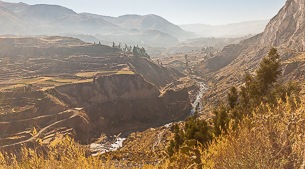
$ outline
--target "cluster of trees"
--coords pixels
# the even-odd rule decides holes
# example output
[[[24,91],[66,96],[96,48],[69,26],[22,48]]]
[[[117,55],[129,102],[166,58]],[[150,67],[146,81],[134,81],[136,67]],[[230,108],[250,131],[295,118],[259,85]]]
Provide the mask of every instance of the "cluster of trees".
[[[115,48],[123,51],[124,52],[132,52],[132,48],[133,50],[132,46],[128,46],[126,43],[123,48],[120,42],[117,46],[115,43],[116,42],[113,42],[112,47],[113,48]]]
[[[143,47],[141,48],[137,46],[134,46],[132,51],[134,56],[139,57],[149,58],[150,60],[150,56],[146,53],[146,51]]]
[[[117,46],[113,41],[112,48],[116,48],[124,52],[124,53],[128,52],[133,53],[134,56],[139,57],[149,58],[150,60],[150,56],[147,54],[145,49],[144,48],[144,47],[141,48],[137,46],[131,47],[133,46],[129,46],[125,44],[126,45],[124,47],[122,47],[120,42]]]
[[[252,112],[263,104],[272,107],[276,107],[280,101],[285,103],[288,102],[292,105],[292,109],[296,108],[300,100],[299,95],[300,91],[300,87],[295,83],[281,84],[277,82],[278,78],[281,73],[279,55],[276,49],[272,47],[267,56],[263,58],[258,68],[253,75],[249,74],[246,74],[243,85],[239,89],[236,87],[231,87],[227,95],[227,100],[215,107],[213,112],[214,116],[210,121],[199,119],[197,113],[193,116],[188,118],[182,128],[175,124],[172,129],[174,131],[175,135],[168,148],[168,154],[172,156],[181,149],[182,146],[188,146],[191,140],[195,141],[203,147],[206,147],[208,142],[212,141],[214,138],[226,133],[230,126],[235,130],[244,117],[251,118]]]

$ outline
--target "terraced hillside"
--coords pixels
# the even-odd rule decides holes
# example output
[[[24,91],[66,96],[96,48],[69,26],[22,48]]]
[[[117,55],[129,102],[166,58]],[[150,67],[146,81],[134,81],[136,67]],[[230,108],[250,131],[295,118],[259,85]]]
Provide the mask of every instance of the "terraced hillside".
[[[0,118],[0,127],[2,131],[0,135],[0,147],[9,149],[13,149],[24,144],[31,144],[38,140],[46,144],[56,137],[60,137],[66,134],[70,134],[83,144],[88,144],[99,138],[101,134],[112,135],[121,133],[127,135],[131,132],[137,131],[183,119],[190,113],[191,106],[188,89],[181,87],[174,90],[170,88],[162,89],[168,84],[178,79],[182,75],[175,71],[154,63],[149,59],[139,56],[134,56],[132,52],[124,53],[119,49],[97,44],[89,44],[73,38],[63,37],[37,37],[33,38],[23,37],[1,37],[0,42]]]

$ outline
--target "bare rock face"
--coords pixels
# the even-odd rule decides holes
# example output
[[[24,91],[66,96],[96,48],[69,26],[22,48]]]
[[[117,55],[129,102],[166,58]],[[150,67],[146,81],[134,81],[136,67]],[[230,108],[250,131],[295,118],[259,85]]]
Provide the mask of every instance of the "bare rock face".
[[[155,98],[159,96],[159,90],[151,83],[145,80],[142,76],[138,74],[132,75],[127,75],[112,74],[114,75],[109,75],[97,77],[94,77],[93,83],[87,83],[81,84],[60,86],[55,88],[55,92],[56,91],[67,95],[74,100],[69,102],[74,106],[84,106],[93,103],[98,103],[113,102],[123,100],[134,100],[138,99],[139,100],[144,99]]]
[[[287,47],[292,50],[299,51],[305,51],[305,0],[288,0],[285,5],[274,18],[270,21],[262,35],[260,43],[261,45],[265,45],[269,44],[273,46],[280,47],[278,46]]]

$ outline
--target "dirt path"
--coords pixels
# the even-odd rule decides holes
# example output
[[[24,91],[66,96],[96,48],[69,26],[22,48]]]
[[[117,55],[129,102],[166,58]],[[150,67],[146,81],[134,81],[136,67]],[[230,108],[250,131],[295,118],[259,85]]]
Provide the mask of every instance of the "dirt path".
[[[72,112],[71,116],[65,119],[60,120],[53,123],[47,126],[46,126],[40,130],[37,134],[30,138],[26,140],[11,144],[3,146],[0,146],[0,148],[6,148],[18,145],[26,144],[27,143],[36,141],[41,135],[49,129],[56,125],[64,122],[71,119],[76,117],[78,116],[82,118],[86,119],[86,118],[82,116],[82,113],[78,111],[73,109],[71,109],[64,111],[59,113],[59,114],[64,113],[68,113]],[[87,119],[86,122],[88,122]]]

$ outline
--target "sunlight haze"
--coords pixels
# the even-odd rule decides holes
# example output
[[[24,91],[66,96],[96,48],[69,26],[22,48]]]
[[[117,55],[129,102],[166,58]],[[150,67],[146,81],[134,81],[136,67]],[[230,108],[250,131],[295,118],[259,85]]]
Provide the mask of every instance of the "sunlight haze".
[[[97,1],[93,0],[25,0],[21,2],[32,4],[54,4],[63,6],[71,9],[79,13],[84,12],[116,17],[127,14],[137,14],[142,15],[151,14],[155,14],[160,16],[175,24],[192,24],[199,23],[216,25],[256,20],[267,20],[272,18],[284,4],[285,0],[187,0],[145,0],[113,0],[109,1],[101,0]],[[21,0],[8,0],[4,2],[18,2]]]

